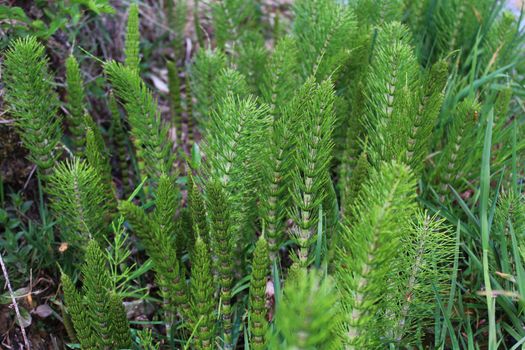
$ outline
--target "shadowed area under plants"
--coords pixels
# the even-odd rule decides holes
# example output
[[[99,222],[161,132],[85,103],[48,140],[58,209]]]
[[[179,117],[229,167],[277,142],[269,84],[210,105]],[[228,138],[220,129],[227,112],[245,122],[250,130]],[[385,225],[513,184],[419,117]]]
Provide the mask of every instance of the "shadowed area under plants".
[[[513,1],[473,0],[294,0],[197,0],[133,1],[85,0],[46,2],[13,1],[0,5],[0,286],[0,347],[8,349],[255,349],[336,349],[521,349],[525,344],[525,202],[523,194],[525,147],[523,36],[520,5]]]

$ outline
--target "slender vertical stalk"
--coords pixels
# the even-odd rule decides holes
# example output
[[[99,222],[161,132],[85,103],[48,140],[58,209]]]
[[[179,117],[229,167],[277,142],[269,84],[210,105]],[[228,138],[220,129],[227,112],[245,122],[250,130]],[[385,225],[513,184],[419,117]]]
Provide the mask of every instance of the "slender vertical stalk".
[[[481,227],[482,249],[483,254],[482,259],[483,272],[489,321],[489,338],[488,349],[493,350],[497,349],[495,310],[495,299],[492,290],[489,268],[490,229],[488,219],[488,209],[489,205],[488,200],[490,189],[490,159],[492,142],[493,110],[489,112],[485,135],[482,159],[482,163],[480,179],[480,219]]]

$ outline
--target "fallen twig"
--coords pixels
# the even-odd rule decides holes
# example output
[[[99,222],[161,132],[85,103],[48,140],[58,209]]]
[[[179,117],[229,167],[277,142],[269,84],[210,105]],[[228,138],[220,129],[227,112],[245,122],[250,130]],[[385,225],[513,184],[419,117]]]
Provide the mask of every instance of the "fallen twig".
[[[8,275],[1,253],[0,254],[0,263],[10,296],[12,300],[13,307],[14,307],[17,319],[20,327],[26,350],[30,350],[31,349],[29,343],[23,324],[23,321],[16,300]]]

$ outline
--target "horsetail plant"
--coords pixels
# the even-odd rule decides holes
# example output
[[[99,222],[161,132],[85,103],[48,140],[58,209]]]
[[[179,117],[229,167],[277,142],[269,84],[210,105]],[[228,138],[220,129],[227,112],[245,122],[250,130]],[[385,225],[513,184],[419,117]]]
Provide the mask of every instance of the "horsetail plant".
[[[383,160],[387,161],[394,159],[405,161],[409,139],[407,133],[411,132],[413,125],[411,118],[416,115],[414,102],[415,98],[414,93],[420,86],[417,63],[416,59],[409,44],[410,40],[408,29],[399,23],[395,22],[381,26],[377,36],[377,50],[374,55],[367,79],[365,126],[369,131],[367,152],[372,166],[377,166]]]
[[[159,182],[155,200],[155,211],[151,214],[153,221],[152,227],[154,240],[157,242],[158,246],[154,247],[150,247],[148,253],[154,262],[154,269],[156,272],[156,280],[160,288],[160,294],[163,298],[166,313],[168,333],[177,315],[183,319],[189,317],[188,311],[188,305],[184,272],[180,263],[180,258],[181,254],[177,252],[176,246],[180,244],[175,233],[176,227],[174,219],[177,208],[178,192],[173,178],[166,175],[162,175]]]
[[[357,349],[369,346],[375,346],[380,343],[380,330],[387,330],[391,324],[390,315],[393,302],[389,297],[388,288],[394,287],[385,285],[389,276],[398,272],[399,262],[403,260],[401,247],[407,233],[410,229],[410,221],[415,209],[415,181],[409,167],[395,163],[383,163],[378,170],[374,170],[365,184],[353,208],[355,221],[349,225],[344,224],[336,256],[336,271],[337,285],[341,295],[341,301],[345,311],[345,332],[349,349]]]
[[[213,294],[214,290],[213,286],[212,263],[208,245],[203,241],[201,237],[197,237],[192,254],[193,261],[190,284],[191,326],[194,332],[194,342],[195,348],[201,350],[214,348],[215,328],[215,313],[216,303]]]
[[[83,282],[82,294],[78,291],[69,277],[63,273],[61,278],[64,286],[64,294],[67,308],[72,317],[74,327],[77,333],[82,349],[118,349],[129,348],[131,344],[131,337],[129,326],[121,299],[110,290],[111,282],[106,267],[106,262],[104,253],[95,241],[90,241],[86,249],[86,260],[82,268]]]
[[[168,132],[167,125],[162,121],[156,104],[151,92],[142,80],[134,70],[128,67],[113,61],[105,63],[104,69],[107,75],[117,97],[123,101],[128,116],[128,120],[131,126],[131,131],[139,162],[139,168],[142,179],[147,176],[151,179],[155,179],[159,178],[161,174],[170,172],[173,157],[170,153],[171,147],[171,142],[168,138]]]
[[[210,218],[210,241],[211,251],[214,257],[214,267],[219,286],[221,305],[222,325],[224,332],[224,344],[225,348],[231,348],[232,344],[232,289],[234,282],[234,238],[229,213],[229,203],[228,198],[221,185],[217,182],[211,182],[206,187],[206,192],[208,199],[208,211]]]
[[[475,136],[472,129],[477,122],[477,112],[479,108],[474,100],[468,98],[458,104],[448,127],[448,141],[442,150],[435,169],[433,173],[434,179],[439,185],[438,190],[440,195],[440,199],[443,203],[446,199],[445,194],[449,192],[451,187],[457,191],[461,189],[460,184],[461,175],[466,175],[462,169],[467,158],[472,150],[467,146],[472,143]],[[475,158],[479,156],[474,154]]]
[[[139,12],[139,8],[137,3],[132,3],[129,8],[127,25],[125,45],[125,64],[130,70],[135,72],[138,76],[139,72],[140,56],[140,52],[139,45],[140,47]]]
[[[284,37],[277,43],[274,51],[266,64],[262,78],[261,95],[263,100],[269,106],[271,115],[273,120],[277,120],[282,114],[282,110],[293,96],[294,89],[297,85],[297,71],[296,67],[298,55],[295,40],[291,37]]]
[[[194,57],[194,61],[190,68],[191,80],[190,78],[191,90],[196,100],[195,109],[195,117],[201,128],[205,128],[207,123],[211,117],[211,113],[217,105],[217,97],[213,89],[213,84],[209,83],[215,81],[222,71],[226,66],[226,57],[221,51],[208,49],[200,49]]]
[[[0,182],[1,228],[8,228],[0,240],[0,250],[15,261],[27,247],[31,259],[40,254],[38,246],[45,238],[46,256],[58,256],[64,297],[63,320],[71,341],[82,349],[342,349],[461,348],[516,349],[525,339],[523,299],[525,295],[525,219],[520,169],[525,143],[518,137],[523,133],[522,82],[524,66],[519,62],[525,39],[519,20],[503,11],[504,1],[480,0],[297,0],[289,7],[280,4],[268,12],[268,3],[255,0],[196,1],[193,10],[195,31],[187,31],[184,21],[190,9],[186,0],[168,0],[166,20],[147,35],[167,30],[141,57],[139,16],[150,19],[153,13],[135,1],[129,6],[123,62],[108,60],[102,66],[107,81],[97,79],[97,91],[107,91],[107,109],[87,104],[99,96],[84,88],[80,66],[73,55],[65,60],[65,85],[55,87],[43,46],[33,37],[14,40],[4,56],[6,111],[46,186],[31,208],[32,174],[28,175],[20,196],[5,196],[3,178]],[[167,71],[169,95],[161,96],[155,75]],[[122,298],[132,306],[141,304],[139,317],[128,322]],[[60,100],[62,95],[67,129],[62,147]],[[52,42],[63,37],[74,24],[47,39]],[[51,260],[41,275],[56,276]],[[34,227],[44,227],[49,235],[33,235]],[[104,140],[108,121],[112,153]],[[165,58],[145,61],[160,50]],[[84,29],[74,33],[81,47]],[[47,218],[46,203],[50,203],[53,220]],[[53,52],[53,63],[64,62]],[[37,214],[43,223],[32,225]],[[12,224],[13,214],[22,224]]]
[[[293,156],[294,168],[291,173],[291,194],[294,207],[291,213],[296,227],[293,233],[298,245],[296,261],[300,266],[306,267],[310,262],[310,250],[316,238],[313,231],[317,229],[318,215],[318,209],[326,195],[325,188],[327,184],[329,167],[331,156],[331,150],[333,146],[331,138],[335,117],[333,111],[334,95],[333,86],[330,80],[317,84],[311,77],[304,85],[298,93],[292,107],[294,115],[292,119],[299,124],[297,128],[294,142],[295,150]]]
[[[248,88],[251,93],[258,95],[260,94],[260,83],[266,64],[268,57],[268,52],[264,44],[264,38],[261,33],[248,31],[243,35],[239,47],[236,68],[239,72],[245,76]]]
[[[267,141],[267,148],[262,155],[262,175],[261,184],[258,195],[260,202],[259,208],[260,214],[264,227],[264,231],[268,240],[269,247],[272,258],[275,258],[280,245],[284,237],[286,211],[290,196],[289,193],[289,179],[291,171],[292,155],[291,146],[293,141],[292,134],[290,129],[292,124],[290,112],[286,112],[278,119],[274,120],[270,130],[270,134]]]
[[[103,180],[97,170],[85,161],[76,158],[58,164],[49,178],[48,192],[51,196],[51,207],[58,217],[64,241],[82,248],[90,239],[94,239],[101,245],[105,245],[105,239],[109,229],[107,195],[104,190]]]
[[[67,119],[72,137],[73,151],[80,155],[86,142],[84,124],[84,119],[86,111],[85,102],[85,94],[83,86],[83,80],[81,74],[79,65],[75,57],[71,54],[66,61],[66,77],[67,91],[68,109],[69,113]]]
[[[173,29],[174,35],[174,40],[172,40],[175,57],[183,57],[184,51],[184,28],[186,23],[186,19],[188,10],[188,0],[174,0],[172,1],[166,1],[166,7],[167,17],[169,26]]]
[[[173,215],[176,207],[176,191],[171,179],[164,174],[160,179],[156,197],[157,207],[153,214],[148,215],[143,208],[139,207],[128,201],[120,202],[119,211],[129,222],[132,226],[134,231],[140,239],[147,253],[153,261],[157,282],[160,287],[160,292],[171,318],[176,313],[185,318],[189,317],[188,300],[185,279],[179,261],[174,234],[171,230],[175,228]]]
[[[226,0],[212,4],[212,16],[216,32],[215,34],[218,47],[225,52],[236,53],[236,47],[239,43],[240,38],[244,30],[248,29],[255,19],[257,11],[257,5],[256,1],[250,0]]]
[[[359,0],[351,3],[350,4],[354,11],[358,21],[360,24],[362,29],[369,29],[375,26],[381,25],[395,21],[400,21],[403,14],[404,4],[407,1],[399,0]]]
[[[263,235],[257,241],[253,255],[249,295],[250,299],[250,308],[249,312],[250,324],[250,346],[255,350],[261,350],[266,348],[266,334],[268,327],[267,314],[266,297],[267,277],[268,279],[270,261],[269,256],[269,247]]]
[[[268,348],[275,349],[325,349],[329,350],[342,349],[342,339],[341,328],[343,319],[333,281],[327,276],[323,276],[316,270],[308,271],[301,268],[289,277],[283,291],[283,296],[277,308],[274,322],[275,330],[269,334]]]
[[[204,240],[209,243],[209,233],[208,220],[206,214],[205,202],[203,196],[194,180],[194,176],[190,173],[188,176],[188,207],[190,211],[191,218],[192,224],[192,230],[196,236],[200,236]]]
[[[393,343],[410,344],[432,318],[434,311],[434,298],[438,295],[445,295],[449,292],[447,284],[450,279],[450,270],[445,267],[452,262],[455,250],[455,243],[449,227],[437,215],[432,216],[418,209],[412,220],[412,227],[407,235],[402,238],[401,244],[408,248],[398,262],[400,265],[399,270],[391,270],[400,272],[398,290],[392,290],[393,294],[398,300],[393,309],[395,314],[395,324],[384,333],[391,335]],[[390,278],[394,279],[394,274]]]
[[[358,197],[361,189],[366,178],[369,173],[371,168],[366,150],[364,150],[360,154],[356,164],[345,184],[342,188],[341,201],[343,206],[342,211],[343,215],[348,219],[351,220],[352,214],[353,216],[352,209],[353,205]]]
[[[117,159],[118,168],[123,189],[122,192],[123,198],[130,191],[130,170],[128,164],[128,138],[122,119],[118,103],[113,93],[110,93],[108,99],[108,107],[111,114],[111,128],[110,130],[111,136],[114,146],[113,156]]]
[[[99,174],[105,197],[106,202],[111,211],[114,212],[116,208],[116,198],[111,171],[111,166],[109,162],[109,159],[105,153],[106,151],[103,141],[99,138],[98,143],[96,133],[89,126],[86,131],[85,154],[88,164],[94,169],[97,174]]]
[[[10,107],[10,113],[14,116],[18,132],[25,148],[29,150],[29,158],[38,168],[39,173],[45,180],[50,174],[52,168],[62,153],[58,147],[62,134],[60,125],[61,119],[58,113],[59,103],[58,97],[54,89],[53,79],[48,70],[48,60],[45,54],[45,47],[39,43],[35,37],[26,37],[15,40],[6,52],[3,66],[5,71],[6,87],[6,100]]]
[[[212,84],[213,93],[215,97],[215,104],[213,107],[211,118],[213,118],[213,112],[216,112],[221,104],[222,104],[224,99],[231,95],[232,96],[240,98],[245,98],[249,95],[249,90],[246,78],[241,72],[231,68],[226,68],[221,70]]]
[[[423,85],[418,92],[416,98],[418,101],[414,115],[410,122],[407,140],[405,160],[412,168],[416,174],[421,172],[424,167],[423,161],[429,151],[429,147],[433,128],[435,126],[437,118],[443,102],[443,91],[445,87],[448,70],[447,65],[445,61],[439,61],[434,64],[430,70],[422,80]]]
[[[299,62],[302,68],[300,74],[304,80],[313,75],[320,81],[328,78],[349,56],[348,48],[352,46],[353,34],[356,28],[356,24],[353,13],[348,6],[343,6],[334,1],[314,0],[299,0],[294,3],[295,19],[293,29],[297,42]]]
[[[262,145],[261,141],[268,124],[267,109],[266,105],[258,106],[254,98],[250,97],[243,99],[231,93],[227,93],[215,112],[208,129],[204,152],[207,156],[207,172],[210,179],[218,181],[230,198],[232,219],[235,227],[242,227],[246,219],[246,206],[252,196],[253,177],[247,176],[246,169],[254,169],[254,177],[257,164],[256,158],[262,152]]]
[[[172,61],[167,61],[166,65],[168,73],[168,82],[170,105],[170,110],[173,124],[176,129],[177,137],[176,141],[178,146],[181,146],[183,142],[182,137],[183,137],[182,128],[183,110],[181,98],[181,90],[179,72],[176,62]]]

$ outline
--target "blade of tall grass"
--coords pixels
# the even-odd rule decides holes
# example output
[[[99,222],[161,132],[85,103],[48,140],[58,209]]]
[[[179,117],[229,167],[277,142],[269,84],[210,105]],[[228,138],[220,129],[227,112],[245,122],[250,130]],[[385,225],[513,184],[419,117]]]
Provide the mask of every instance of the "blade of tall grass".
[[[510,235],[511,235],[512,249],[513,256],[516,268],[516,282],[519,294],[520,294],[520,303],[523,305],[525,302],[525,269],[524,269],[520,253],[516,236],[511,220],[508,220]]]
[[[492,227],[494,217],[496,210],[499,197],[500,190],[503,182],[504,176],[504,171],[502,171],[496,187],[495,194],[493,199],[488,218],[488,227]],[[495,175],[497,174],[492,174]]]
[[[512,124],[512,159],[512,189],[516,194],[518,190],[517,186],[518,184],[517,156],[517,121],[515,118]]]
[[[432,285],[436,298],[436,302],[441,312],[444,316],[444,325],[448,329],[449,337],[450,335],[450,340],[453,346],[452,349],[460,349],[458,340],[455,333],[455,329],[452,324],[450,317],[447,317],[447,311],[444,306],[441,298],[437,289],[435,285]],[[440,348],[445,350],[445,341],[441,339],[440,344]]]
[[[461,100],[467,96],[468,96],[472,89],[477,90],[482,86],[488,82],[494,80],[498,78],[505,78],[507,75],[502,73],[514,67],[514,64],[509,64],[487,75],[481,77],[481,78],[477,79],[467,86],[465,87],[456,94],[455,99],[456,102]]]
[[[481,227],[482,249],[483,253],[482,255],[483,275],[485,287],[487,308],[489,320],[489,331],[488,350],[497,350],[497,342],[495,308],[495,299],[492,292],[492,287],[489,268],[490,230],[488,216],[488,212],[490,188],[490,159],[492,143],[493,109],[489,113],[486,129],[482,157],[482,162],[480,180],[480,215]]]
[[[525,337],[523,338],[519,340],[521,341],[519,341],[510,348],[510,350],[515,350],[519,348],[520,346],[521,345],[525,343]]]

